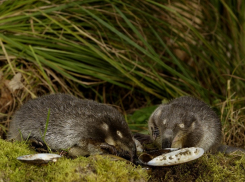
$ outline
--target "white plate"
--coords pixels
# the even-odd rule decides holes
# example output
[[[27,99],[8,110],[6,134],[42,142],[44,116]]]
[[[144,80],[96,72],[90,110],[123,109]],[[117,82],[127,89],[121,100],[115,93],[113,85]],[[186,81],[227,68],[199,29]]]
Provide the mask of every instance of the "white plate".
[[[193,147],[189,148],[183,148],[179,150],[174,151],[169,153],[163,154],[154,158],[145,164],[152,166],[167,166],[176,165],[188,162],[196,159],[200,157],[204,154],[204,150],[202,148],[196,147]]]
[[[17,158],[19,160],[23,162],[30,163],[37,163],[42,164],[40,163],[56,162],[58,158],[62,157],[61,156],[57,154],[44,153],[40,153],[38,154],[34,154],[21,156]]]

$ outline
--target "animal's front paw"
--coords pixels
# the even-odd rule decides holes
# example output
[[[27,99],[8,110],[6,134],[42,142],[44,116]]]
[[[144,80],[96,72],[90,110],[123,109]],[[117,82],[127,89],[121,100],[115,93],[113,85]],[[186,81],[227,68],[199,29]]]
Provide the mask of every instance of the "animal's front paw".
[[[100,148],[105,150],[109,152],[110,154],[114,155],[118,155],[118,153],[115,147],[116,146],[111,145],[107,143],[101,143],[100,146]]]
[[[47,153],[48,152],[48,148],[46,144],[44,142],[37,139],[33,137],[30,137],[28,140],[28,142],[32,143],[31,144],[37,152],[43,153]]]
[[[153,143],[153,142],[150,136],[145,134],[137,133],[132,136],[139,141],[142,145],[146,144]]]

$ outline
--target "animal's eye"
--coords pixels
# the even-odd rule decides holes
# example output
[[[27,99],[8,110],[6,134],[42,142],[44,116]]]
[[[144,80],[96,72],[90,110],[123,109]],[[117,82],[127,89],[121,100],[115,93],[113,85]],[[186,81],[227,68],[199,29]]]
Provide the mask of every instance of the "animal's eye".
[[[154,141],[158,136],[160,136],[158,127],[154,126],[156,127],[150,129],[152,129],[152,137]]]
[[[109,126],[105,123],[102,123],[101,127],[105,130],[108,130]]]
[[[179,125],[180,128],[184,128],[186,126],[182,123],[180,124]]]
[[[117,131],[117,135],[121,138],[123,138],[123,136],[121,132],[119,131]]]

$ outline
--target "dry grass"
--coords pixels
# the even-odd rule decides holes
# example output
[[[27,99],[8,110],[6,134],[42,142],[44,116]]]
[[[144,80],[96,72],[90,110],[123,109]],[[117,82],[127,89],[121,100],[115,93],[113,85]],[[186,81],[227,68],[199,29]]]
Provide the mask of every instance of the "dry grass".
[[[86,98],[95,100],[101,102],[110,104],[117,108],[121,112],[125,114],[128,113],[132,113],[136,109],[144,106],[148,103],[146,99],[150,100],[150,97],[142,94],[134,95],[132,90],[122,89],[115,85],[106,83],[94,86],[90,86],[90,82],[86,85],[90,87],[88,88],[81,87],[78,83],[65,78],[65,77],[49,68],[23,60],[19,60],[13,57],[9,57],[10,62],[7,62],[6,58],[2,57],[0,60],[0,126],[0,137],[4,139],[6,138],[6,133],[13,114],[27,99],[35,98],[42,95],[54,93],[66,93],[74,95],[80,98]],[[114,95],[116,91],[117,95]]]
[[[244,105],[245,101],[245,97],[236,97],[236,93],[232,93],[230,87],[230,79],[227,83],[227,88],[228,92],[227,99],[219,104],[219,105],[221,109],[221,120],[223,125],[223,129],[222,129],[224,137],[224,142],[228,145],[236,146],[245,148],[245,109]]]
[[[53,70],[22,60],[11,59],[8,65],[5,61],[0,61],[0,63],[2,66],[0,70],[0,122],[0,134],[1,138],[5,138],[7,129],[12,116],[15,110],[21,106],[26,100],[40,96],[46,94],[61,92],[72,94],[82,98],[84,97],[82,93],[78,89],[76,84],[68,80],[66,80],[60,75],[54,72]]]

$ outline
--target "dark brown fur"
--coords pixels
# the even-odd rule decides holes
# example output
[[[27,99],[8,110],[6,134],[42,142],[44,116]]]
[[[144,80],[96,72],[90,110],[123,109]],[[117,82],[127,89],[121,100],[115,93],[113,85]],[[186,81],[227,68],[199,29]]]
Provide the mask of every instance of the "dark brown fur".
[[[122,115],[113,107],[95,102],[95,101],[79,99],[73,96],[64,94],[53,94],[31,100],[26,103],[14,114],[13,119],[10,124],[10,127],[8,135],[8,139],[25,140],[29,138],[34,138],[44,143],[42,135],[45,133],[45,127],[47,119],[48,111],[50,108],[50,115],[45,141],[48,146],[52,149],[58,150],[61,149],[69,149],[69,153],[71,156],[84,155],[89,155],[103,152],[104,144],[108,144],[108,146],[113,146],[118,151],[127,151],[131,156],[131,160],[135,153],[135,145],[132,139],[132,136],[127,124]]]
[[[154,140],[160,148],[167,148],[171,147],[175,148],[190,147],[200,147],[207,151],[217,151],[217,150],[221,143],[222,138],[221,129],[221,122],[216,114],[207,104],[202,101],[190,96],[185,96],[173,100],[166,104],[160,105],[153,113],[150,118],[148,122],[148,127],[152,140]]]

